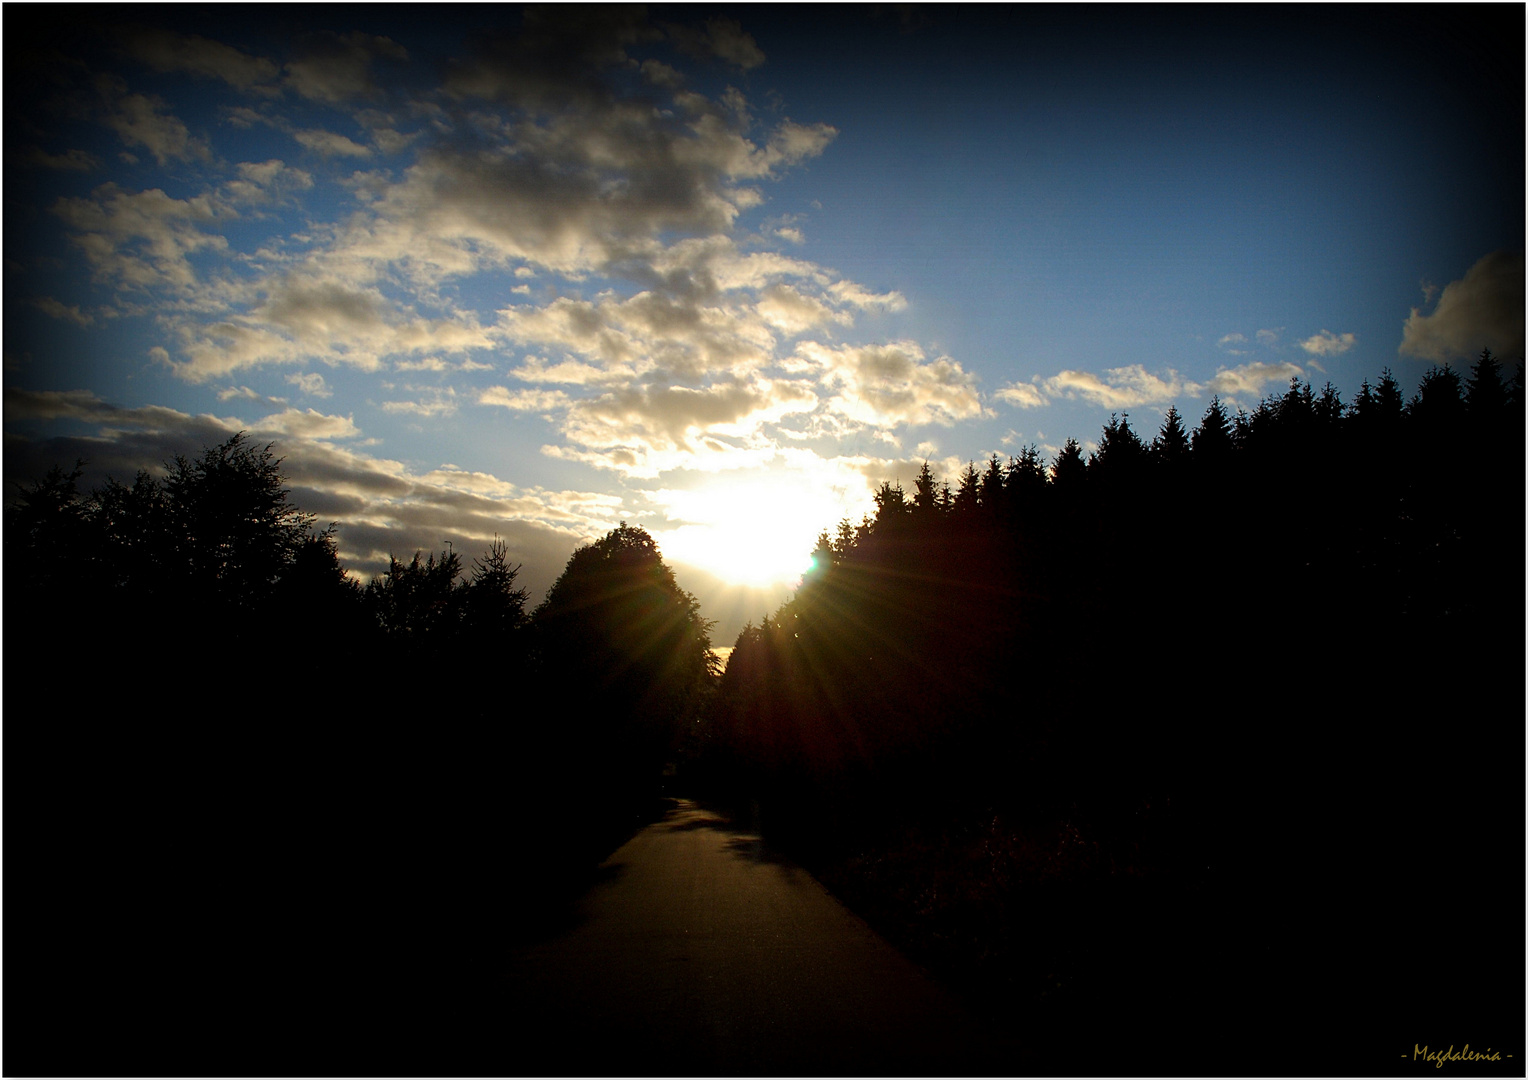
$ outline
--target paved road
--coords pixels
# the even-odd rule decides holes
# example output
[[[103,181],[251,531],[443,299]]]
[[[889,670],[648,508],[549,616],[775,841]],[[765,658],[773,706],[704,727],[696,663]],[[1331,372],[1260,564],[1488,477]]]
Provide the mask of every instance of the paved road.
[[[605,879],[579,901],[576,925],[559,937],[522,950],[511,963],[515,1019],[526,1070],[578,1074],[876,1074],[949,1075],[988,1071],[975,1028],[956,1002],[834,899],[805,871],[773,856],[752,833],[683,800],[677,809],[621,847],[602,867]]]

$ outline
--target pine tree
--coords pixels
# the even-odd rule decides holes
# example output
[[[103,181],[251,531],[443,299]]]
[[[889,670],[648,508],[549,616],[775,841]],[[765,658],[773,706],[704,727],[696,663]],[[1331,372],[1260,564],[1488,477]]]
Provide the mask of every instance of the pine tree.
[[[1233,448],[1232,426],[1224,407],[1217,396],[1213,398],[1192,438],[1192,449],[1196,458],[1207,460],[1224,458]]]
[[[1087,466],[1082,456],[1081,447],[1074,438],[1068,438],[1062,450],[1058,455],[1052,465],[1051,472],[1052,481],[1058,489],[1071,491],[1080,487],[1087,473]]]
[[[1491,425],[1498,422],[1508,402],[1508,391],[1501,378],[1500,366],[1487,347],[1473,366],[1468,380],[1465,398],[1466,409],[1473,420]]]
[[[1190,449],[1189,440],[1175,405],[1171,405],[1167,413],[1160,430],[1153,442],[1151,449],[1154,460],[1167,467],[1174,467],[1187,458]]]

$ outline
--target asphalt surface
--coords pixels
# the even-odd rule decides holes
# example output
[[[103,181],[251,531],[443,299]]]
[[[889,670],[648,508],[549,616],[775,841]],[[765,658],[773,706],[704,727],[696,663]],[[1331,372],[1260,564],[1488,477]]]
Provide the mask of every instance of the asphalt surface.
[[[515,953],[509,969],[518,1071],[576,1075],[961,1075],[1004,1070],[958,1003],[825,891],[808,873],[771,853],[755,835],[685,800],[615,852],[601,869],[603,879],[577,902],[567,931]]]

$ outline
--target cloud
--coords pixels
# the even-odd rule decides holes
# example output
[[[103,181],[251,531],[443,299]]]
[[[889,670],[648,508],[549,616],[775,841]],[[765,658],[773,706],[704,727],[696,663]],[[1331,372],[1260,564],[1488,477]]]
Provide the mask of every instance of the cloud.
[[[1013,383],[998,389],[993,395],[999,399],[1021,408],[1041,407],[1049,404],[1049,399],[1045,397],[1034,383]]]
[[[308,439],[340,439],[357,437],[361,434],[351,418],[321,414],[313,410],[288,409],[280,413],[268,416],[254,422],[251,430],[258,434],[268,434],[282,436],[296,436]]]
[[[1356,335],[1352,333],[1335,334],[1323,328],[1319,333],[1299,342],[1300,347],[1313,356],[1319,357],[1339,355],[1348,351],[1356,344]]]
[[[267,297],[249,312],[212,323],[186,319],[171,320],[182,340],[181,358],[171,365],[178,375],[194,383],[258,365],[297,363],[315,359],[369,371],[379,370],[385,357],[425,352],[457,353],[493,346],[494,338],[465,313],[431,320],[401,308],[375,287],[358,288],[335,279],[316,279],[295,273],[261,281]]]
[[[1224,398],[1257,397],[1269,382],[1284,381],[1304,373],[1299,366],[1286,362],[1258,363],[1221,369],[1204,384],[1186,379],[1172,368],[1155,375],[1139,364],[1105,370],[1100,374],[1067,369],[1049,378],[1036,378],[1026,383],[1013,383],[996,390],[994,397],[1021,408],[1034,408],[1048,405],[1054,398],[1081,399],[1115,412],[1150,405],[1161,405],[1180,398],[1217,394]],[[1230,340],[1246,342],[1242,335],[1226,335]]]
[[[25,301],[28,305],[36,308],[53,318],[71,321],[81,326],[91,325],[94,321],[94,317],[88,313],[83,313],[78,305],[65,305],[60,301],[52,297],[37,297]]]
[[[776,423],[787,414],[811,411],[818,399],[810,386],[791,380],[757,380],[698,388],[678,386],[632,386],[570,403],[563,434],[580,447],[603,452],[610,465],[631,475],[652,476],[667,468],[698,467],[696,459],[750,448],[749,440],[766,423]],[[762,449],[764,441],[752,445]]]
[[[547,454],[642,478],[685,467],[712,473],[772,460],[782,449],[868,430],[865,442],[899,444],[899,428],[953,424],[986,415],[976,379],[953,357],[928,355],[912,340],[853,346],[842,342],[863,312],[903,312],[907,300],[776,249],[803,240],[792,214],[738,224],[775,180],[827,150],[837,129],[753,110],[741,89],[696,93],[673,67],[632,53],[665,37],[638,9],[551,8],[528,11],[518,32],[475,38],[471,56],[445,69],[444,84],[421,87],[429,71],[385,72],[409,54],[392,40],[361,34],[310,33],[283,66],[201,38],[163,33],[136,37],[129,51],[157,71],[220,80],[261,100],[240,99],[223,114],[234,128],[283,132],[314,153],[298,170],[275,158],[233,164],[217,159],[156,101],[110,82],[111,115],[138,117],[123,138],[171,163],[195,159],[207,168],[165,179],[165,190],[128,191],[109,183],[52,207],[100,283],[117,290],[112,308],[156,321],[151,357],[186,382],[238,386],[248,368],[286,365],[286,382],[314,398],[331,394],[317,366],[346,366],[348,386],[366,373],[498,371],[507,385],[371,391],[372,408],[423,423],[450,415],[463,400],[544,417],[557,430]],[[748,71],[764,57],[738,22],[711,18],[683,39],[700,52]],[[339,419],[291,408],[268,420],[307,440],[352,437]],[[407,147],[410,159],[359,170],[363,160]]]
[[[1521,252],[1496,251],[1478,260],[1462,278],[1445,286],[1431,315],[1414,308],[1404,324],[1399,354],[1442,363],[1473,357],[1485,347],[1510,361],[1522,357],[1524,349],[1524,260]]]
[[[321,374],[313,373],[288,375],[285,381],[296,386],[305,394],[315,397],[326,398],[332,396],[332,392]]]
[[[371,157],[371,149],[356,143],[344,135],[322,130],[312,129],[293,132],[293,137],[303,146],[325,156]]]
[[[671,37],[681,51],[700,58],[715,56],[746,71],[763,64],[766,58],[752,36],[744,32],[738,20],[719,18],[709,18],[701,30],[678,25],[670,25],[668,29]]]
[[[165,107],[159,100],[140,94],[131,94],[117,100],[113,109],[105,116],[105,123],[115,131],[125,145],[143,147],[153,154],[158,164],[163,167],[170,161],[208,161],[212,157],[210,148],[204,139],[193,137],[183,122],[174,116],[160,111]]]
[[[508,543],[511,562],[525,564],[520,580],[537,598],[552,584],[576,546],[635,516],[618,495],[519,487],[486,474],[443,467],[419,476],[398,462],[337,446],[330,440],[352,438],[357,433],[350,419],[290,409],[256,421],[188,414],[164,407],[120,408],[87,391],[28,391],[5,388],[6,427],[23,420],[67,419],[93,426],[92,433],[35,440],[10,432],[4,461],[7,481],[34,480],[58,462],[88,461],[81,486],[88,491],[110,476],[127,481],[141,469],[157,475],[176,454],[191,457],[243,430],[274,441],[295,506],[318,515],[320,523],[335,522],[341,559],[349,569],[368,576],[386,570],[389,552],[406,557],[416,550],[440,551],[447,538],[465,555],[485,550],[496,535]]]
[[[74,230],[73,243],[83,251],[97,278],[130,289],[165,289],[175,292],[183,291],[197,282],[188,257],[197,251],[226,249],[228,243],[222,235],[205,230],[230,213],[208,195],[175,200],[158,188],[132,194],[109,182],[99,187],[87,198],[59,198],[51,210]]]
[[[249,90],[274,82],[278,75],[278,68],[271,60],[246,54],[229,46],[194,35],[183,35],[160,29],[141,29],[130,33],[124,42],[128,54],[158,72],[183,72],[200,77],[220,79],[241,90]]]
[[[452,387],[432,388],[424,392],[424,397],[416,401],[388,401],[381,404],[383,410],[390,413],[405,414],[428,418],[434,418],[452,415],[457,411],[456,392]]]
[[[1040,382],[1039,386],[1049,396],[1085,400],[1111,410],[1122,410],[1143,405],[1170,401],[1181,396],[1196,396],[1201,388],[1196,384],[1185,380],[1174,370],[1168,368],[1163,376],[1147,372],[1142,364],[1104,370],[1101,375],[1087,372],[1065,370]]]
[[[402,62],[408,59],[408,51],[389,38],[373,36],[357,31],[343,36],[326,31],[305,35],[301,43],[303,56],[285,64],[286,85],[300,95],[313,101],[333,105],[343,104],[356,99],[376,96],[379,92],[372,70],[374,63],[383,58]]]
[[[570,399],[563,391],[525,390],[512,391],[503,386],[494,386],[481,391],[478,400],[479,404],[503,407],[512,411],[523,412],[547,412],[567,406]]]
[[[919,426],[930,424],[947,425],[984,415],[974,377],[946,355],[927,362],[920,346],[907,340],[884,345],[829,347],[811,341],[798,346],[797,353],[804,370],[813,371],[831,392],[827,410],[853,423],[876,427]]]
[[[765,290],[756,309],[767,324],[789,336],[796,336],[827,323],[852,324],[852,316],[845,312],[832,310],[827,304],[813,297],[805,295],[790,285],[780,284]]]
[[[313,187],[312,175],[303,170],[288,166],[278,158],[261,162],[242,162],[235,167],[239,177],[225,183],[223,188],[231,202],[261,204],[287,198]]]
[[[83,150],[69,149],[60,154],[51,154],[33,145],[17,156],[21,163],[30,166],[66,171],[88,172],[100,168],[101,162],[97,157]]]
[[[1290,362],[1252,363],[1230,369],[1220,369],[1204,386],[1202,390],[1227,398],[1260,398],[1264,386],[1271,382],[1284,382],[1304,374],[1300,367]]]

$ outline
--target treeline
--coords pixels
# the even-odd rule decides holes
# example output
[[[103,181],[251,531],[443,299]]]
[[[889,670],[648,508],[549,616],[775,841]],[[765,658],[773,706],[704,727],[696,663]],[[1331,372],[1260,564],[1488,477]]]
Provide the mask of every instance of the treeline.
[[[333,532],[293,505],[272,449],[240,435],[153,474],[80,492],[78,465],[22,487],[5,520],[8,869],[9,973],[34,990],[9,1016],[31,1052],[79,1047],[44,1067],[82,1074],[349,1073],[515,1072],[514,1058],[492,1043],[497,973],[505,945],[545,930],[594,865],[651,813],[663,766],[706,705],[716,662],[696,600],[679,587],[648,533],[624,525],[577,552],[535,611],[500,540],[467,564],[453,550],[398,559],[363,588],[340,564]],[[148,1043],[155,1011],[176,1016],[174,1039]],[[83,1015],[96,1033],[86,1045],[75,1037]],[[294,1065],[297,1046],[320,1054]]]
[[[1004,787],[1069,800],[1085,787],[1112,793],[1157,785],[1182,766],[1185,725],[1222,716],[1247,685],[1259,687],[1254,702],[1237,701],[1238,726],[1262,722],[1250,715],[1329,700],[1377,708],[1420,692],[1456,694],[1511,678],[1511,669],[1474,668],[1469,679],[1440,675],[1470,657],[1508,659],[1521,607],[1523,416],[1521,376],[1508,387],[1488,351],[1463,381],[1451,367],[1432,368],[1408,403],[1390,373],[1346,405],[1329,382],[1320,393],[1296,378],[1285,392],[1232,415],[1216,398],[1191,432],[1173,407],[1154,436],[1143,440],[1125,416],[1112,416],[1091,455],[1072,439],[1047,468],[1035,446],[942,483],[925,464],[911,492],[889,482],[878,489],[875,516],[820,535],[811,571],[796,596],[736,640],[710,733],[715,755],[759,783],[814,783],[812,776],[910,768],[923,778],[950,762],[946,749],[974,737],[971,756],[953,767],[960,788],[973,771],[997,767]],[[1044,757],[1042,775],[1015,786],[1012,773]],[[1389,665],[1407,676],[1390,684],[1379,675]]]
[[[1191,431],[1174,407],[1149,439],[1115,415],[1088,456],[1072,439],[1048,467],[1033,446],[942,483],[925,464],[911,491],[883,483],[873,516],[819,537],[813,569],[791,601],[739,636],[722,679],[705,750],[709,781],[741,805],[756,804],[784,843],[825,870],[914,864],[914,834],[972,851],[967,880],[906,873],[892,885],[909,926],[934,918],[957,888],[983,895],[984,930],[968,916],[939,925],[936,950],[965,935],[972,964],[1036,966],[1053,939],[1120,949],[1097,993],[1131,985],[1131,963],[1156,968],[1154,1001],[1113,999],[1106,1023],[1130,1012],[1143,1039],[1186,1009],[1242,1039],[1301,1001],[1344,1010],[1344,1032],[1401,1040],[1405,1024],[1521,1013],[1485,961],[1450,948],[1439,920],[1478,919],[1505,928],[1522,922],[1524,415],[1522,367],[1509,385],[1487,351],[1463,378],[1449,366],[1430,369],[1408,401],[1389,372],[1350,402],[1298,380],[1248,413],[1213,401]],[[1034,884],[1065,875],[1067,837],[1086,837],[1094,883],[1046,909]],[[1143,880],[1172,883],[1161,906],[1123,941],[1110,928],[1147,905],[1089,906]],[[1019,888],[1000,868],[1044,822],[1060,840]],[[1195,959],[1248,948],[1239,986],[1187,975]],[[1303,974],[1332,964],[1370,995],[1340,1002]],[[1390,949],[1365,920],[1380,912],[1408,927],[1405,947]],[[1122,959],[1143,939],[1163,935],[1175,945],[1150,961]],[[1214,917],[1191,914],[1185,896],[1224,898]],[[1467,887],[1423,868],[1467,868]],[[1092,999],[1072,1020],[1103,1008]]]

